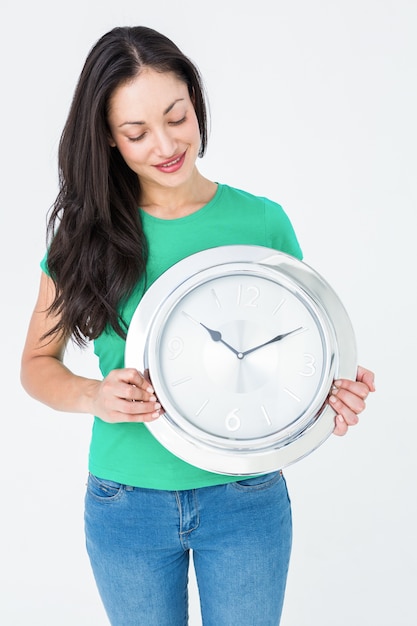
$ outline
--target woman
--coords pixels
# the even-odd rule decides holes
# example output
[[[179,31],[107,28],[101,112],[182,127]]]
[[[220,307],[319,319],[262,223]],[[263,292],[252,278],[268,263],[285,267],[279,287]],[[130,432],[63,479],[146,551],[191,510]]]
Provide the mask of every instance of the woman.
[[[206,109],[201,80],[196,68],[169,39],[149,28],[115,28],[100,39],[89,54],[79,80],[61,140],[59,152],[60,190],[48,223],[50,246],[44,259],[38,300],[30,324],[22,360],[22,383],[31,396],[60,411],[89,413],[95,416],[90,452],[85,515],[87,546],[96,581],[112,625],[176,626],[187,622],[187,578],[189,551],[193,551],[204,625],[276,626],[280,621],[291,543],[291,511],[282,472],[241,480],[195,468],[171,454],[152,437],[143,423],[158,419],[162,408],[145,374],[124,366],[124,343],[129,322],[144,291],[172,264],[202,249],[229,244],[265,245],[301,258],[301,252],[292,226],[282,208],[273,202],[204,178],[196,167],[196,158],[204,154],[207,140]],[[365,406],[366,397],[374,388],[372,372],[359,367],[356,381],[338,380],[330,400],[337,414],[334,433],[343,436]],[[104,379],[94,380],[72,374],[63,363],[64,348],[71,338],[81,345],[93,339]]]

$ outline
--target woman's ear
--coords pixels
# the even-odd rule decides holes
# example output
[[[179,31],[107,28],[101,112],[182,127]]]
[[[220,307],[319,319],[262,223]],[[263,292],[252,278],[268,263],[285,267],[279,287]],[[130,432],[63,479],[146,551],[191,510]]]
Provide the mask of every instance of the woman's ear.
[[[107,137],[108,142],[111,148],[112,147],[116,147],[116,143],[115,142],[110,134],[108,134]]]

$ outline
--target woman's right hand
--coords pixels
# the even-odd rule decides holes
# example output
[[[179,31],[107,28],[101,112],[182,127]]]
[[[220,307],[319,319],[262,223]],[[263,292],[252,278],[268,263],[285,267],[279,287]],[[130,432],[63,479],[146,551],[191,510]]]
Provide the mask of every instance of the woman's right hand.
[[[152,386],[143,374],[132,368],[112,370],[102,381],[94,381],[96,388],[93,392],[92,406],[94,415],[109,423],[132,422],[145,422],[152,421],[158,418],[160,414],[161,406],[156,397]]]
[[[77,413],[84,413],[96,415],[103,420],[110,423],[125,422],[141,422],[155,420],[162,411],[149,380],[135,369],[127,368],[113,370],[102,381],[76,375],[64,365],[64,355],[68,341],[63,335],[54,335],[46,340],[42,338],[55,324],[57,320],[50,316],[48,312],[55,296],[55,288],[52,279],[42,272],[38,298],[30,322],[22,356],[21,377],[23,386],[31,396],[56,410]]]

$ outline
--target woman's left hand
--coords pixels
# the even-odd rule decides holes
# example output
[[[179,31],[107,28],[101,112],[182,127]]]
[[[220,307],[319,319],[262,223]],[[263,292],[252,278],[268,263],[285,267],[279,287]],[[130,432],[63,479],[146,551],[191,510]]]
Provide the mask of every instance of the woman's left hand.
[[[334,387],[329,398],[329,402],[336,412],[334,434],[341,436],[346,434],[349,427],[357,424],[359,420],[358,415],[364,411],[368,394],[375,391],[374,378],[374,373],[371,371],[359,366],[357,372],[357,376],[356,381],[342,379],[334,381]]]

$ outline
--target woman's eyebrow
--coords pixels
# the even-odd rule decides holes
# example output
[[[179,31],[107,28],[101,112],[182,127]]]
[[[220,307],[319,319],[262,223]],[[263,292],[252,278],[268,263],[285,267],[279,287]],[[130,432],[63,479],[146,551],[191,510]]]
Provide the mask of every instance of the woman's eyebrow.
[[[163,115],[167,114],[172,110],[176,103],[177,103],[184,100],[184,98],[178,98],[173,102],[163,111]],[[147,123],[144,121],[127,121],[122,123],[119,127],[120,128],[126,125],[143,125]]]
[[[165,115],[169,113],[175,105],[177,103],[184,100],[184,98],[178,98],[170,105],[164,110],[163,115]]]

